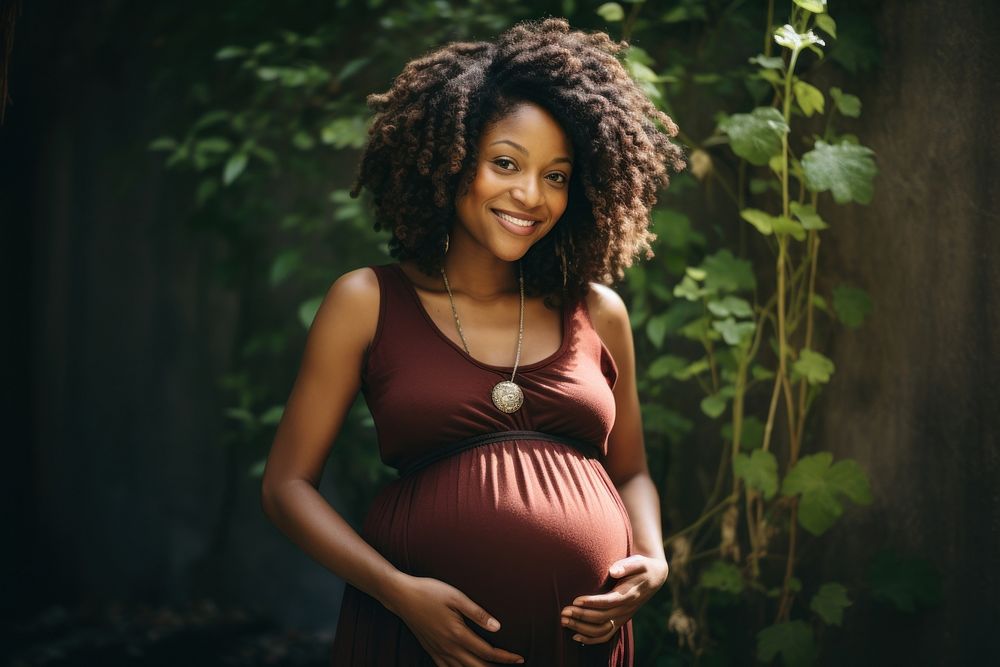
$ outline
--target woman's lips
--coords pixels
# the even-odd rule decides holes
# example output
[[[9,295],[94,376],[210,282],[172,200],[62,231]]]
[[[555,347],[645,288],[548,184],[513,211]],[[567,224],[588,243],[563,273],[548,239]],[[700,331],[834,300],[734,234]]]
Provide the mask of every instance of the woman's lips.
[[[502,226],[512,233],[519,235],[531,235],[538,221],[534,221],[524,220],[502,212],[492,208],[491,211]]]

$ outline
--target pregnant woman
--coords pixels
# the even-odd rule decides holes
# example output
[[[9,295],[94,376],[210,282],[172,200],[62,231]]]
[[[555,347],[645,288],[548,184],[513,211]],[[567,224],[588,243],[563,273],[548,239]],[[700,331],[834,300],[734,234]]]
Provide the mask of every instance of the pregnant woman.
[[[632,615],[664,585],[668,570],[662,545],[658,496],[645,464],[629,313],[609,284],[649,246],[648,217],[657,192],[683,163],[673,122],[650,103],[614,56],[622,49],[603,33],[572,32],[562,19],[516,25],[493,42],[452,43],[408,64],[387,93],[369,97],[376,114],[354,192],[371,191],[378,227],[391,231],[390,250],[396,262],[353,270],[334,282],[313,322],[299,372],[269,457],[261,491],[266,514],[301,548],[348,583],[332,651],[332,665],[632,665]],[[317,493],[321,470],[357,392],[362,391],[375,421],[382,460],[401,476],[380,491],[358,535]]]

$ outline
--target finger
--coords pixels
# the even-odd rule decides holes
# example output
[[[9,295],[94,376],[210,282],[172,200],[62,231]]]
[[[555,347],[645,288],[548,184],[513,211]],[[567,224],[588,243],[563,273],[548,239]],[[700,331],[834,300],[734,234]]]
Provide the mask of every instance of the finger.
[[[609,568],[609,574],[615,578],[619,578],[628,574],[633,574],[644,570],[646,566],[645,561],[645,557],[634,555],[615,562]]]
[[[639,594],[636,587],[629,587],[622,589],[618,588],[608,593],[599,595],[579,597],[573,601],[573,605],[579,607],[588,607],[596,609],[609,609],[616,606],[629,604],[637,599]]]
[[[562,620],[563,627],[574,631],[578,634],[594,638],[598,638],[613,631],[613,629],[607,618],[593,622],[583,621],[576,619],[569,619],[564,617]]]
[[[496,632],[501,626],[498,620],[466,596],[460,592],[456,593],[457,599],[454,607],[462,614],[469,618],[478,625],[491,632]]]
[[[520,655],[492,646],[484,640],[470,632],[470,637],[468,642],[463,642],[470,654],[491,662],[497,662],[507,664],[520,664],[525,661]]]
[[[616,619],[616,624],[618,618],[631,616],[631,608],[628,606],[616,606],[611,608],[598,610],[575,607],[570,607],[563,611],[561,615],[561,619],[565,619],[593,624],[598,624],[607,623],[607,618],[612,618]]]

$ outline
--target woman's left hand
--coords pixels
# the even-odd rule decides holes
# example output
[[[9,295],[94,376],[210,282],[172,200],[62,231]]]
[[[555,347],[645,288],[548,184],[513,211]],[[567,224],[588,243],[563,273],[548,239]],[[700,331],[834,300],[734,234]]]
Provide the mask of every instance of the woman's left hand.
[[[575,631],[574,640],[584,644],[599,644],[610,640],[618,631],[665,583],[669,569],[666,560],[637,554],[615,562],[609,567],[609,575],[619,580],[611,592],[603,594],[577,597],[573,603],[562,610],[561,619],[563,627]]]

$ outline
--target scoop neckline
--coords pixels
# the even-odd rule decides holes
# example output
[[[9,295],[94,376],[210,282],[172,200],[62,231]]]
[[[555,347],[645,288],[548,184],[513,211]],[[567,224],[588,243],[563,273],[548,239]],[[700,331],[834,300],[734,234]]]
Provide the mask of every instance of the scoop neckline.
[[[451,339],[439,328],[427,311],[416,290],[415,286],[403,270],[399,263],[394,263],[389,266],[396,271],[413,299],[418,310],[423,318],[435,334],[466,360],[480,367],[490,371],[511,374],[515,367],[489,364],[474,357]],[[568,348],[571,335],[567,304],[565,300],[560,306],[560,316],[562,329],[560,345],[558,349],[543,359],[527,364],[522,364],[517,367],[517,374],[533,371],[548,365],[562,357]]]

